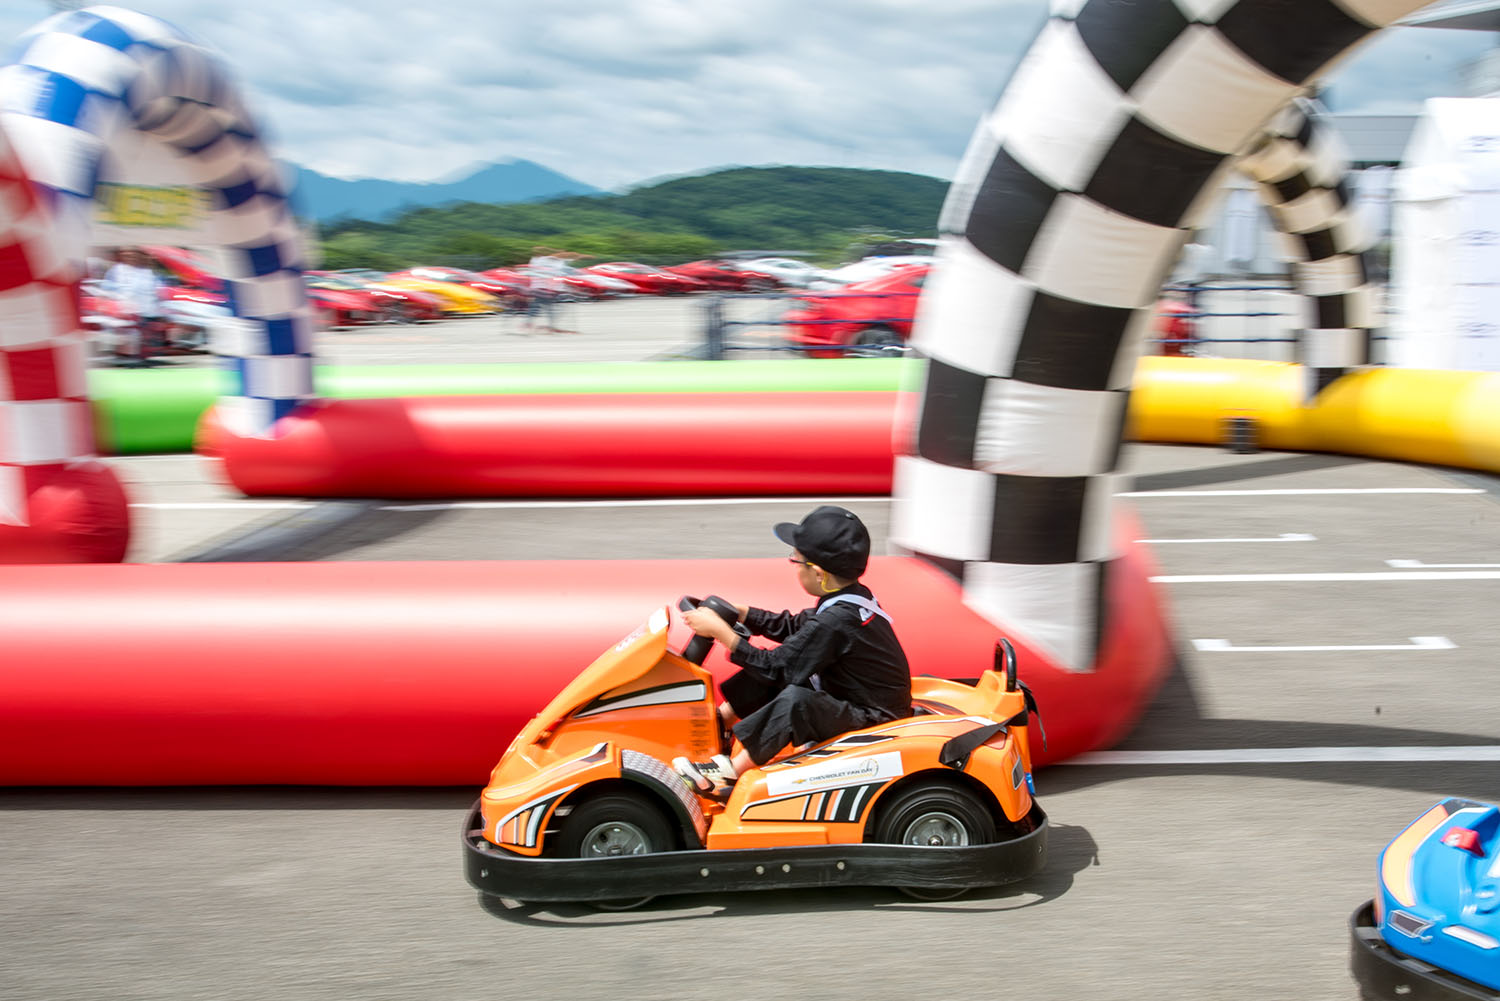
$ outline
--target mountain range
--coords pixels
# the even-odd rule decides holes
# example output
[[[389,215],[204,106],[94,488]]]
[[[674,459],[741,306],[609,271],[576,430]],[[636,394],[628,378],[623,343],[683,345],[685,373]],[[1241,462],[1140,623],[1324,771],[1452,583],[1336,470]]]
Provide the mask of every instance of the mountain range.
[[[456,202],[505,203],[536,201],[565,196],[595,194],[600,190],[528,160],[512,160],[479,165],[469,173],[445,182],[409,182],[375,179],[340,179],[289,163],[293,181],[292,200],[295,212],[302,218],[324,222],[342,217],[381,221],[409,208],[443,205]]]

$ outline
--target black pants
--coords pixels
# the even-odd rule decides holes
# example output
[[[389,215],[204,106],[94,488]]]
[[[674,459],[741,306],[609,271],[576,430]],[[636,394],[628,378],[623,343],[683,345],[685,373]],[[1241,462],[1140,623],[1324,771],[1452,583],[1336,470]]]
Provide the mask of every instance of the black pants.
[[[858,706],[809,687],[791,686],[780,688],[766,683],[742,670],[721,683],[721,692],[740,720],[732,730],[756,765],[764,765],[788,744],[797,745],[826,740],[842,733],[867,727],[895,718],[882,711]]]

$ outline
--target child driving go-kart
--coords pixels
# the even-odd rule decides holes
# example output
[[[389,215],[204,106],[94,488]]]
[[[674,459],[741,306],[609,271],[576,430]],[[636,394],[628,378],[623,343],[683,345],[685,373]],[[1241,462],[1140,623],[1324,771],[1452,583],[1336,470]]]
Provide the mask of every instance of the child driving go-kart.
[[[635,906],[659,894],[856,885],[894,886],[919,899],[946,899],[973,887],[1002,885],[1032,875],[1045,864],[1048,820],[1034,798],[1029,731],[1037,703],[1018,677],[1015,651],[1005,638],[996,640],[994,667],[970,683],[910,672],[884,612],[860,583],[869,534],[841,509],[820,508],[798,525],[778,526],[778,535],[792,547],[799,579],[819,603],[795,615],[740,608],[716,596],[681,599],[677,607],[694,634],[679,652],[669,646],[673,610],[664,606],[585,668],[515,736],[465,820],[462,836],[466,877],[480,892],[527,902],[586,901],[607,910]],[[718,640],[741,667],[716,698],[714,675],[702,665]],[[755,649],[742,618],[767,638],[786,637],[778,649]],[[721,729],[726,714],[734,722],[732,734]]]
[[[843,507],[822,505],[798,523],[779,523],[773,532],[793,550],[789,558],[802,589],[818,600],[813,608],[796,613],[738,606],[739,620],[750,635],[762,636],[781,644],[773,649],[758,648],[741,637],[719,614],[701,606],[682,615],[695,634],[722,642],[731,662],[742,669],[721,684],[720,718],[738,741],[732,755],[718,754],[705,763],[676,758],[673,767],[700,791],[724,797],[740,773],[768,762],[789,745],[801,747],[851,731],[911,715],[911,680],[909,666],[889,616],[859,579],[867,567],[871,545],[869,532],[857,516]]]

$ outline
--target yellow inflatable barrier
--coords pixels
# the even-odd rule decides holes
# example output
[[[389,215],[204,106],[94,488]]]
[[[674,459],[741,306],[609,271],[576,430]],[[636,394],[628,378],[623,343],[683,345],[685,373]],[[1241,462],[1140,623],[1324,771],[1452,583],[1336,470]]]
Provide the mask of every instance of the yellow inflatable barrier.
[[[1254,422],[1257,444],[1270,449],[1331,452],[1436,464],[1500,472],[1500,373],[1374,368],[1347,374],[1310,401],[1305,401],[1306,373],[1301,365],[1269,361],[1148,356],[1140,359],[1136,372],[1126,436],[1137,441],[1220,444],[1227,440],[1227,420],[1246,417]]]

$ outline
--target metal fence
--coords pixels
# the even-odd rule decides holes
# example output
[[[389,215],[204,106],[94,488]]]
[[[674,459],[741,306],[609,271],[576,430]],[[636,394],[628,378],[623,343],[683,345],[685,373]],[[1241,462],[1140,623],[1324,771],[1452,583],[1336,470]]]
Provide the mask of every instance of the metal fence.
[[[1285,280],[1248,280],[1169,285],[1163,289],[1162,305],[1173,300],[1185,307],[1179,314],[1191,331],[1186,338],[1164,336],[1156,322],[1147,340],[1147,352],[1284,361],[1295,361],[1299,330],[1305,326],[1302,297]],[[807,342],[810,331],[818,324],[849,324],[850,318],[802,321],[794,325],[786,323],[785,314],[805,298],[823,294],[817,292],[714,295],[702,301],[703,356],[714,360],[748,353],[837,354],[852,356],[883,356],[904,354],[905,346],[879,347]],[[881,298],[906,300],[880,314],[858,317],[860,324],[908,329],[915,307],[915,294],[895,293]],[[1377,362],[1385,337],[1377,333],[1374,338]]]

